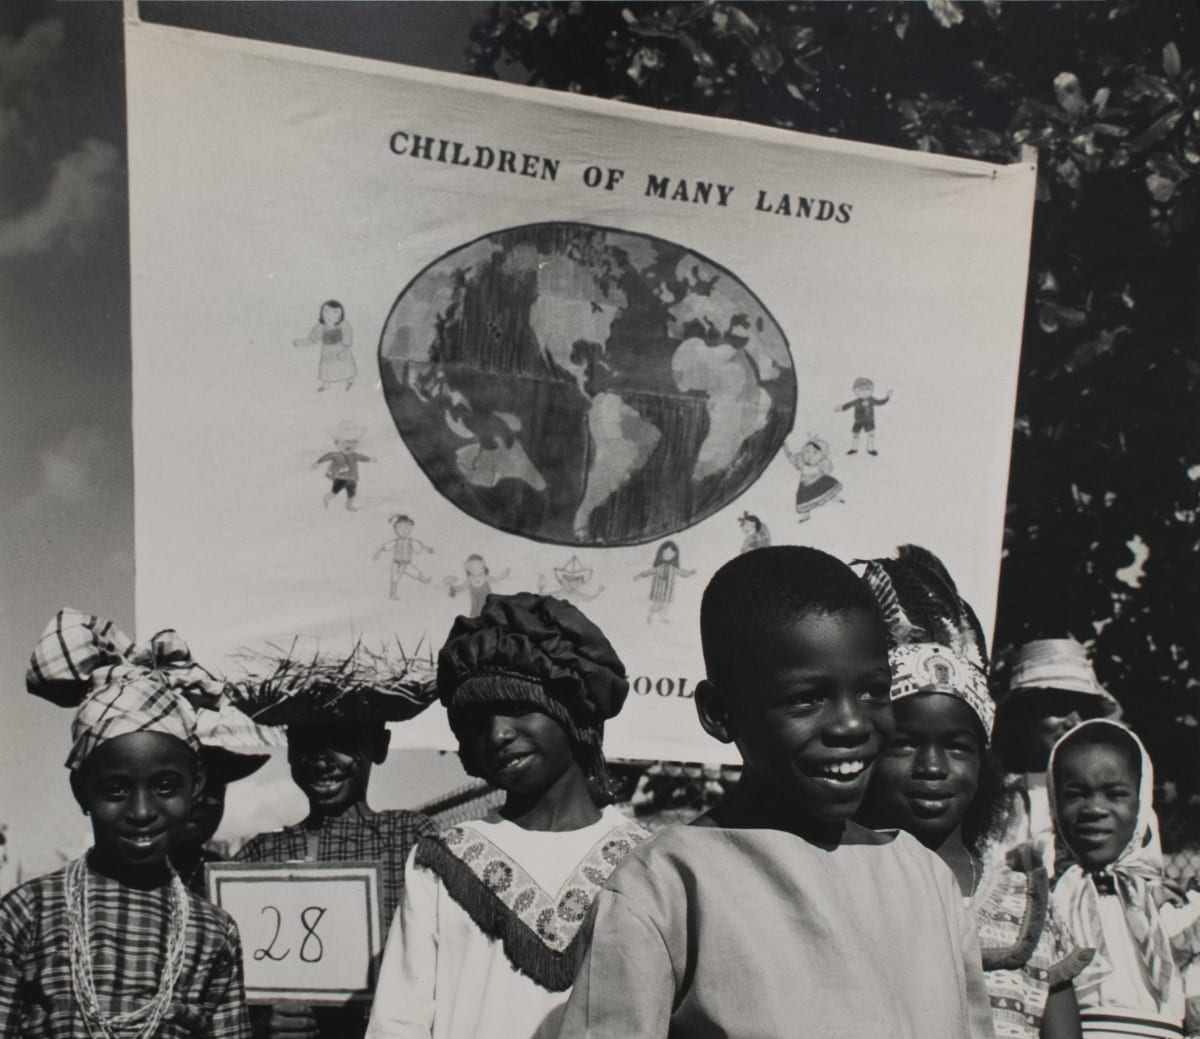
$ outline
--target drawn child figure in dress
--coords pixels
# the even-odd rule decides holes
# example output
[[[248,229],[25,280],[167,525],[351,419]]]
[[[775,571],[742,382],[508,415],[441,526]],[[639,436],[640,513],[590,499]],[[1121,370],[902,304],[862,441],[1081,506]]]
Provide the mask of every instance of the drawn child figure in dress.
[[[842,484],[832,476],[829,443],[811,433],[798,452],[791,450],[785,442],[783,448],[787,458],[800,474],[800,481],[796,493],[795,506],[799,522],[807,522],[813,509],[830,501],[845,501],[841,498]]]
[[[744,511],[737,521],[744,536],[742,545],[738,554],[743,554],[758,548],[768,547],[772,544],[769,530],[759,517]]]
[[[893,391],[889,390],[883,398],[874,398],[874,384],[871,379],[859,377],[853,384],[854,399],[844,404],[835,407],[834,412],[840,412],[854,408],[854,421],[852,429],[852,445],[847,454],[852,455],[858,452],[860,436],[864,431],[867,435],[867,453],[873,456],[879,454],[875,448],[875,407],[885,405],[891,398]]]
[[[357,374],[357,367],[352,353],[353,333],[350,323],[346,321],[344,308],[340,302],[331,299],[323,303],[320,310],[318,323],[311,329],[307,337],[294,340],[294,347],[317,345],[321,347],[318,374],[319,383],[318,392],[324,391],[334,385],[344,382],[347,392],[351,387]]]
[[[407,575],[423,584],[430,584],[431,578],[423,574],[414,561],[414,555],[424,552],[432,554],[435,550],[412,536],[414,525],[412,518],[404,514],[392,515],[390,520],[395,537],[390,541],[384,543],[374,554],[373,560],[378,560],[381,555],[390,550],[392,554],[392,562],[389,599],[398,599],[399,582]]]
[[[335,450],[322,455],[313,464],[312,468],[316,470],[322,463],[328,463],[325,475],[331,482],[331,489],[323,496],[323,503],[327,507],[338,494],[345,491],[346,510],[357,511],[357,507],[354,502],[359,478],[358,464],[375,460],[358,452],[359,441],[356,436],[339,435],[334,438]]]
[[[492,590],[491,581],[504,581],[509,575],[510,571],[506,569],[497,574],[492,574],[483,557],[478,554],[470,554],[464,562],[464,577],[460,580],[450,576],[445,577],[446,588],[453,599],[459,592],[468,592],[470,601],[469,608],[465,615],[469,617],[478,617],[482,611],[484,602]]]
[[[674,597],[675,582],[678,578],[694,576],[695,571],[681,568],[679,548],[674,541],[669,540],[662,543],[657,550],[652,567],[636,575],[634,579],[652,578],[650,589],[650,604],[646,622],[651,625],[656,617],[663,623],[669,623],[668,612]]]

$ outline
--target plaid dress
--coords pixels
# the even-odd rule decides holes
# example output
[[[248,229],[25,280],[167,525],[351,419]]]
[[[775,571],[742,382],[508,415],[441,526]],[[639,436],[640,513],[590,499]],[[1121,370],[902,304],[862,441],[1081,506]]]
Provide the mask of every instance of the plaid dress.
[[[382,910],[385,929],[389,924],[402,895],[406,858],[421,836],[436,834],[436,827],[422,814],[402,810],[387,810],[364,817],[353,810],[340,817],[323,819],[319,825],[319,841],[316,862],[358,862],[379,863],[382,867]],[[277,831],[260,834],[249,841],[236,856],[237,861],[262,863],[308,860],[307,842],[309,830],[301,823]]]
[[[405,863],[411,850],[420,838],[437,832],[433,823],[421,814],[402,810],[388,810],[365,816],[352,810],[339,817],[322,819],[319,825],[318,850],[315,862],[358,862],[379,863],[382,867],[382,907],[385,936],[403,893]],[[269,863],[308,860],[308,830],[303,823],[261,834],[251,839],[236,856],[236,861]],[[369,1008],[361,1004],[344,1007],[313,1007],[319,1034],[323,1039],[358,1039],[365,1035]],[[257,1018],[265,1009],[255,1008]]]
[[[73,994],[69,957],[69,926],[64,884],[65,868],[23,884],[0,900],[0,1036],[28,1039],[80,1039],[90,1034]],[[101,1004],[110,1014],[129,1011],[149,1001],[157,990],[165,958],[171,900],[168,886],[140,891],[88,870],[89,932],[94,958],[92,968]],[[250,1028],[244,996],[240,941],[235,924],[225,912],[189,893],[188,953],[169,1008],[156,1035],[157,1039],[250,1039]]]

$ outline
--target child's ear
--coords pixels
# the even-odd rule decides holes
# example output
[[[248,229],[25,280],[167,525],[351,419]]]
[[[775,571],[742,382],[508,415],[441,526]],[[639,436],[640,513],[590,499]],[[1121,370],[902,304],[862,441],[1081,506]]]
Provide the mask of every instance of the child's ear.
[[[699,682],[694,695],[694,699],[697,713],[702,726],[708,734],[724,743],[732,743],[736,735],[726,700],[720,689],[707,679]]]
[[[371,760],[373,764],[380,765],[386,760],[390,743],[391,735],[391,731],[385,727],[381,727],[377,732],[372,743]]]

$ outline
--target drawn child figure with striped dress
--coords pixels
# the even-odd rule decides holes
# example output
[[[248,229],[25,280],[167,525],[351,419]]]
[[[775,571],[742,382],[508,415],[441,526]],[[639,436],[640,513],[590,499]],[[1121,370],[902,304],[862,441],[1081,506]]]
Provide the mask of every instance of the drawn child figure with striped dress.
[[[651,578],[649,611],[647,615],[647,624],[653,624],[656,617],[661,623],[669,623],[668,611],[674,598],[676,581],[680,578],[692,577],[696,571],[682,568],[678,545],[672,539],[664,542],[658,548],[651,568],[641,572],[635,576],[635,580]]]

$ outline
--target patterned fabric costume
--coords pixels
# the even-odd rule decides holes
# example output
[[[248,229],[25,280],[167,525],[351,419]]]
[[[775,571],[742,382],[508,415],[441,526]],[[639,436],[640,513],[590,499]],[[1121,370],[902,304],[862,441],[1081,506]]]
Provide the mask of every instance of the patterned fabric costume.
[[[1075,981],[1085,1039],[1099,1039],[1106,1036],[1151,1037],[1200,1034],[1200,893],[1192,891],[1181,901],[1164,888],[1163,860],[1153,806],[1153,764],[1139,738],[1121,724],[1103,719],[1092,719],[1065,733],[1051,752],[1049,771],[1050,802],[1058,838],[1054,901],[1074,940],[1097,950],[1095,957]],[[1131,839],[1112,864],[1098,870],[1086,871],[1063,836],[1057,810],[1053,779],[1056,756],[1076,737],[1097,726],[1109,727],[1137,748],[1141,762],[1138,811]]]
[[[318,825],[318,850],[315,861],[329,862],[344,861],[379,863],[382,867],[382,908],[384,921],[390,921],[399,903],[403,889],[405,863],[411,851],[421,837],[435,833],[435,826],[424,816],[416,812],[388,809],[365,816],[350,812],[340,817],[322,819]],[[303,824],[296,824],[277,831],[259,834],[245,844],[236,856],[237,861],[258,863],[308,860],[308,836],[311,831]]]
[[[979,932],[985,975],[997,1039],[1037,1039],[1049,991],[1072,980],[1091,958],[1090,950],[1076,947],[1051,904],[1048,876],[1042,866],[1025,873],[1010,868],[1001,861],[993,861],[985,870],[978,888],[969,904]]]
[[[582,951],[581,927],[596,895],[620,860],[649,835],[611,808],[604,808],[596,821],[576,829],[527,829],[499,816],[454,827],[420,841],[407,869],[404,899],[390,934],[368,1035],[375,1039],[528,1039],[553,1036]],[[489,597],[479,618],[458,617],[438,660],[438,690],[462,749],[469,745],[468,729],[478,711],[544,714],[557,723],[571,744],[573,755],[594,788],[606,791],[610,782],[602,750],[603,723],[619,711],[629,691],[624,666],[601,631],[566,600],[524,593]],[[476,763],[460,748],[467,771],[477,771]]]
[[[965,703],[977,718],[986,743],[990,742],[996,714],[987,681],[987,651],[981,628],[972,608],[959,596],[955,584],[939,558],[918,546],[901,545],[896,558],[868,561],[864,575],[884,615],[894,645],[889,651],[893,702],[929,692],[951,696]],[[1048,876],[1030,849],[1028,871],[1015,871],[1000,856],[986,866],[974,896],[967,898],[983,950],[983,966],[997,1039],[1037,1039],[1050,990],[1070,981],[1090,959],[1090,951],[1075,948],[1050,904]]]
[[[27,1039],[82,1039],[89,1034],[74,994],[68,960],[68,913],[64,890],[64,869],[24,884],[0,901],[0,1036]],[[95,984],[111,1014],[146,1003],[157,987],[169,929],[170,900],[165,885],[144,892],[89,870],[89,928],[94,958]],[[188,957],[156,1039],[248,1039],[250,1033],[243,993],[241,949],[236,928],[228,915],[189,892]]]
[[[163,882],[148,888],[132,887],[78,862],[22,885],[0,901],[0,1035],[25,1039],[75,1039],[104,1032],[118,1015],[149,1012],[162,996],[164,1010],[153,1033],[159,1039],[211,1036],[220,1039],[248,1039],[250,1032],[243,987],[241,952],[235,923],[226,913],[192,894],[168,871]],[[46,628],[32,656],[25,680],[29,691],[62,706],[77,706],[67,767],[78,771],[98,747],[119,737],[146,732],[171,736],[196,752],[200,749],[193,703],[212,706],[224,684],[192,661],[186,645],[173,630],[160,633],[139,648],[110,622],[72,610],[62,610]],[[88,982],[96,1003],[90,1013],[79,986]]]
[[[499,817],[466,823],[421,841],[409,864],[403,903],[393,925],[368,1034],[375,1039],[422,1036],[437,1039],[501,1039],[518,1036],[553,1036],[582,952],[582,927],[596,895],[623,856],[650,835],[609,807],[598,822],[575,831],[526,831]]]

